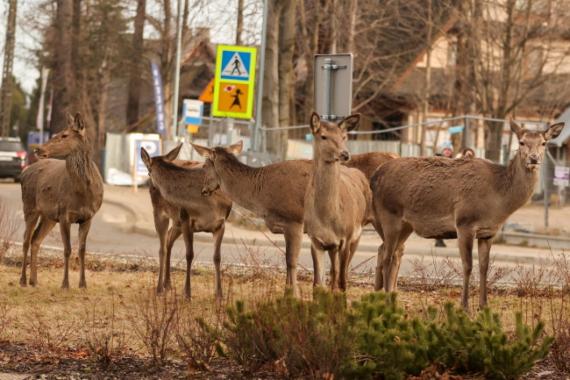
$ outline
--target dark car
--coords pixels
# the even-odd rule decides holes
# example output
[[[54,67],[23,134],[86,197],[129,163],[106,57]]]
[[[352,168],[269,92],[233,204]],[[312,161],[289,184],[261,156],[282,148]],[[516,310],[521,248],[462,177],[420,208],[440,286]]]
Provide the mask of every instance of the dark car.
[[[22,172],[26,165],[26,153],[19,138],[0,138],[0,178],[12,178],[17,182],[19,179]]]

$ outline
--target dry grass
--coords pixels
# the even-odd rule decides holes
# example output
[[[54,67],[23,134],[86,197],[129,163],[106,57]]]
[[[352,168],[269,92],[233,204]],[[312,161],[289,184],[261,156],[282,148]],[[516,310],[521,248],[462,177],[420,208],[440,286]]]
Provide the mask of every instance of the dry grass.
[[[211,371],[216,362],[215,335],[201,326],[198,320],[204,320],[211,326],[222,326],[226,306],[242,299],[248,305],[280,296],[284,293],[285,274],[279,271],[266,269],[225,268],[223,278],[224,300],[220,305],[214,301],[213,273],[209,270],[199,269],[193,272],[193,298],[190,303],[179,297],[175,289],[183,289],[184,275],[182,271],[173,271],[174,292],[162,297],[156,297],[153,291],[156,278],[155,267],[144,262],[128,263],[89,257],[88,290],[77,289],[78,273],[74,264],[70,273],[72,289],[65,291],[60,289],[62,275],[61,258],[43,255],[38,273],[39,286],[35,288],[22,288],[18,285],[19,271],[16,260],[8,260],[12,265],[0,264],[0,340],[37,348],[53,360],[64,352],[72,352],[79,358],[106,368],[126,357],[143,358],[147,366],[163,366],[173,362],[184,363],[183,368],[199,371]],[[548,333],[560,335],[555,359],[564,364],[570,315],[569,270],[568,259],[563,257],[556,267],[560,281],[567,281],[561,288],[540,285],[546,268],[515,269],[516,284],[512,289],[493,287],[489,298],[491,308],[500,314],[507,330],[514,328],[514,311],[522,311],[526,322],[532,324],[540,319],[546,322]],[[429,260],[424,268],[416,262],[416,278],[413,284],[406,282],[400,289],[399,301],[410,315],[426,312],[429,306],[442,309],[447,301],[458,302],[461,288],[454,284],[456,276],[451,265],[441,269],[435,261]],[[351,286],[347,295],[348,301],[358,299],[373,288],[370,282]],[[300,281],[301,298],[310,299],[313,293],[311,281]],[[472,305],[477,303],[477,287],[472,288]],[[245,256],[254,257],[254,252],[248,252]]]

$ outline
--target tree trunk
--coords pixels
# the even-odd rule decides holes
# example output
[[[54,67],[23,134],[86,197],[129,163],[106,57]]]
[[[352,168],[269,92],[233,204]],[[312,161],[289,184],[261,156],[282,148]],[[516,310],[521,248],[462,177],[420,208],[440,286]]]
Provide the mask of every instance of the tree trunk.
[[[423,95],[422,114],[422,120],[420,146],[421,155],[426,157],[427,153],[426,145],[427,129],[428,127],[426,123],[428,118],[430,97],[431,79],[431,67],[432,45],[432,0],[428,0],[428,13],[426,47],[426,63],[424,83],[425,86]]]
[[[263,123],[265,127],[278,127],[279,123],[279,85],[278,81],[279,77],[279,31],[280,9],[279,0],[268,0],[268,13],[266,43],[265,58],[264,83],[263,90],[262,105]],[[282,143],[281,132],[273,131],[267,131],[265,134],[266,144],[268,152],[273,154],[280,158],[282,153]]]
[[[72,35],[73,0],[57,0],[57,10],[55,23],[56,31],[56,36],[55,57],[53,63],[53,96],[55,100],[53,106],[50,125],[50,130],[52,134],[59,132],[66,127],[66,113],[71,111],[73,99],[78,95],[75,92],[75,83],[72,70]]]
[[[278,80],[279,86],[279,126],[283,127],[291,125],[290,112],[290,107],[292,95],[293,73],[293,57],[295,49],[295,39],[296,35],[295,28],[296,0],[289,0],[283,4],[280,15],[279,48]],[[278,154],[281,159],[285,159],[287,150],[288,141],[288,131],[283,131],[275,134],[280,141],[275,143],[279,145]]]
[[[141,78],[143,50],[143,40],[145,16],[146,0],[138,0],[136,13],[134,21],[134,31],[132,45],[130,72],[128,90],[128,98],[126,114],[127,120],[127,124],[131,125],[137,122],[139,115],[141,84]]]

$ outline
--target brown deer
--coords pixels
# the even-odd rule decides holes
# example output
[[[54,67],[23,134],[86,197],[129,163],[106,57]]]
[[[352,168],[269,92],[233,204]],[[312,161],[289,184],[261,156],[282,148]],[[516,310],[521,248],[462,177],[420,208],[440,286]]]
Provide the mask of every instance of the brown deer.
[[[198,232],[209,232],[213,234],[214,240],[215,290],[216,298],[221,299],[222,295],[221,272],[221,245],[225,228],[225,222],[231,210],[232,203],[220,190],[209,197],[203,197],[201,193],[205,175],[205,169],[201,167],[182,167],[173,163],[183,145],[181,144],[165,155],[151,158],[145,148],[141,149],[141,157],[147,168],[152,182],[166,202],[172,206],[167,214],[172,215],[178,212],[178,216],[175,220],[174,229],[169,236],[168,243],[170,247],[176,238],[177,226],[181,230],[186,246],[186,257],[187,263],[184,292],[187,298],[191,298],[191,267],[194,256],[193,243],[193,233]],[[166,262],[168,249],[162,244],[163,254],[161,258],[160,268],[166,272],[170,264]],[[169,277],[164,279],[166,284],[170,281]]]
[[[457,238],[462,261],[463,276],[462,306],[468,308],[468,288],[472,267],[472,256],[473,240],[478,238],[478,247],[480,278],[480,307],[487,304],[487,277],[490,250],[494,236],[508,217],[527,202],[532,194],[537,180],[537,173],[543,157],[547,141],[558,136],[564,126],[563,122],[552,125],[544,132],[527,131],[511,121],[511,128],[518,138],[519,150],[506,167],[478,158],[461,159],[433,158],[403,158],[389,162],[379,168],[372,178],[373,204],[376,223],[381,226],[381,233],[385,246],[383,261],[383,286],[386,291],[391,291],[397,275],[396,267],[398,262],[395,253],[413,231],[425,238]]]
[[[349,167],[358,169],[364,173],[365,177],[369,180],[380,165],[399,157],[396,153],[376,152],[369,152],[371,153],[351,154],[350,160],[346,162],[342,162],[342,165]]]
[[[29,284],[33,286],[37,285],[37,255],[42,241],[55,225],[59,222],[64,251],[64,276],[61,288],[69,288],[69,258],[71,254],[70,226],[73,222],[79,224],[79,245],[80,275],[79,288],[86,288],[85,269],[85,259],[86,241],[92,219],[101,206],[103,198],[103,181],[95,163],[91,159],[91,146],[86,136],[86,127],[83,119],[78,112],[74,118],[68,114],[68,125],[64,130],[55,135],[46,143],[36,149],[36,154],[40,159],[25,170],[21,178],[22,195],[25,224],[22,271],[19,285],[26,286],[27,253],[31,245],[30,277]]]
[[[159,189],[153,185],[152,180],[149,180],[149,192],[153,209],[153,216],[155,228],[160,241],[159,256],[159,276],[157,286],[157,293],[161,293],[165,289],[171,289],[170,265],[171,259],[171,253],[174,242],[179,238],[182,233],[179,219],[180,209],[165,199],[160,193]],[[201,167],[202,163],[194,161],[173,160],[173,164],[187,168]]]
[[[240,153],[243,145],[241,141],[227,147],[219,147],[209,148],[193,144],[193,146],[200,155],[206,158],[205,165],[206,175],[202,192],[207,195],[219,188],[237,204],[251,211],[264,220],[271,233],[284,234],[286,245],[287,284],[297,295],[297,277],[296,273],[297,261],[301,246],[303,231],[304,203],[305,193],[311,171],[311,162],[307,160],[293,160],[281,162],[257,168],[246,165],[240,162],[235,155]]]
[[[320,284],[322,280],[321,258],[324,250],[328,250],[331,261],[331,289],[337,286],[337,264],[338,268],[338,282],[340,289],[346,290],[347,284],[348,266],[358,245],[363,226],[372,220],[370,211],[371,197],[370,184],[361,170],[342,166],[340,162],[349,162],[350,155],[346,147],[347,132],[357,127],[360,115],[350,115],[338,123],[322,121],[317,113],[312,113],[310,126],[313,136],[314,157],[312,174],[307,189],[304,206],[305,210],[304,219],[306,232],[311,237],[316,284]]]

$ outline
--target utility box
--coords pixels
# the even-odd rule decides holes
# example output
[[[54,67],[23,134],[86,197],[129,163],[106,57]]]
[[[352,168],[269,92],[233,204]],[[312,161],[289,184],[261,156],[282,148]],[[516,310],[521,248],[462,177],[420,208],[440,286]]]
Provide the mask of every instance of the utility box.
[[[352,87],[353,65],[353,57],[352,53],[346,53],[342,54],[321,54],[315,55],[314,62],[314,101],[315,111],[320,115],[323,120],[327,120],[334,121],[350,115],[352,111]]]

